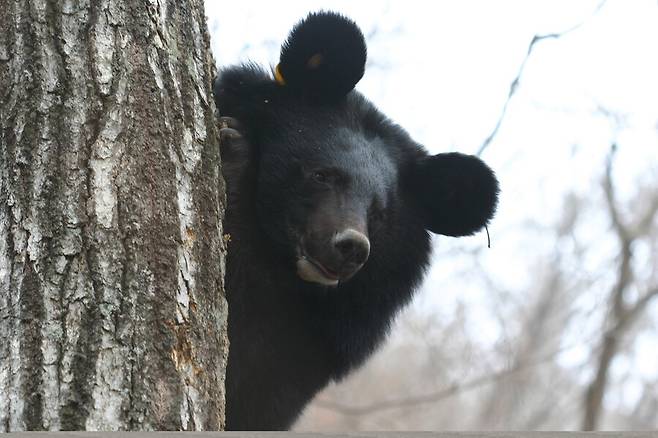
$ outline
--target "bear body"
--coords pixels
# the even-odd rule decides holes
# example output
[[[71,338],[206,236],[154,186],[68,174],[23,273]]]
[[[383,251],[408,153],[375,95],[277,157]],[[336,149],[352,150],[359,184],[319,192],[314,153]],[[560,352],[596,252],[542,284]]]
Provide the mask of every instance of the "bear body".
[[[337,14],[325,12],[311,15],[295,27],[282,50],[281,62],[273,73],[249,64],[222,70],[215,84],[215,97],[220,112],[223,170],[227,185],[228,203],[224,227],[229,236],[226,277],[229,317],[228,324],[230,347],[226,383],[226,430],[281,430],[289,428],[313,396],[331,381],[340,379],[364,362],[384,339],[397,312],[410,300],[428,264],[430,253],[430,231],[453,236],[472,234],[487,224],[496,209],[498,186],[493,172],[476,157],[452,153],[432,156],[353,88],[363,74],[366,44],[356,24]]]

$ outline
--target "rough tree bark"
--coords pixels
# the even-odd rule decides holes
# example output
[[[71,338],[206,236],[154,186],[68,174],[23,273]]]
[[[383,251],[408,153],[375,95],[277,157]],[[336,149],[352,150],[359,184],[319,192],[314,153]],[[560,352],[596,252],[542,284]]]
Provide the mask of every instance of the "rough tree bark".
[[[0,0],[0,307],[0,431],[39,430],[221,429],[224,415],[224,374],[228,344],[226,336],[227,308],[223,293],[224,247],[221,224],[224,201],[211,83],[214,73],[202,0],[23,0]]]

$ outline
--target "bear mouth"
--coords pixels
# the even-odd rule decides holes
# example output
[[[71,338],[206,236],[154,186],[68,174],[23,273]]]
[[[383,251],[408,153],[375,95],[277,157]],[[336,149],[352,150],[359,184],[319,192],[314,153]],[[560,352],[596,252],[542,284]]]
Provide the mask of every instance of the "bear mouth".
[[[298,247],[297,272],[299,277],[306,281],[317,283],[329,286],[337,286],[340,279],[339,274],[326,267],[321,263],[308,255],[302,246]]]

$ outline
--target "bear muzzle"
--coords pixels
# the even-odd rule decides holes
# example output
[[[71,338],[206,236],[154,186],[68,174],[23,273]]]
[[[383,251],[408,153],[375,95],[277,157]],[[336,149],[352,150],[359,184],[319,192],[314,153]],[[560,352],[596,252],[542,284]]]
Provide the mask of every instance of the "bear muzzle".
[[[370,251],[370,242],[366,235],[356,230],[348,228],[333,235],[331,239],[302,239],[298,248],[297,273],[303,280],[329,286],[337,286],[339,282],[347,281],[357,273],[367,261]]]

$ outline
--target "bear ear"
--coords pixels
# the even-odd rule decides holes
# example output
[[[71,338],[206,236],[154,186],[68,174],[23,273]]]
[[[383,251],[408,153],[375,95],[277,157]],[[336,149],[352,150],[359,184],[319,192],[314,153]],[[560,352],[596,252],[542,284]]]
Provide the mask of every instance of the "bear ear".
[[[488,223],[495,213],[499,191],[498,182],[492,170],[477,157],[458,153],[445,153],[421,158],[414,163],[405,179],[408,190],[423,216],[426,228],[434,233],[452,236],[472,235]]]
[[[319,12],[310,14],[293,28],[281,49],[280,63],[275,70],[275,78],[278,84],[318,101],[327,101],[338,100],[351,91],[364,74],[367,51],[364,36],[356,24],[348,18],[333,12]]]

